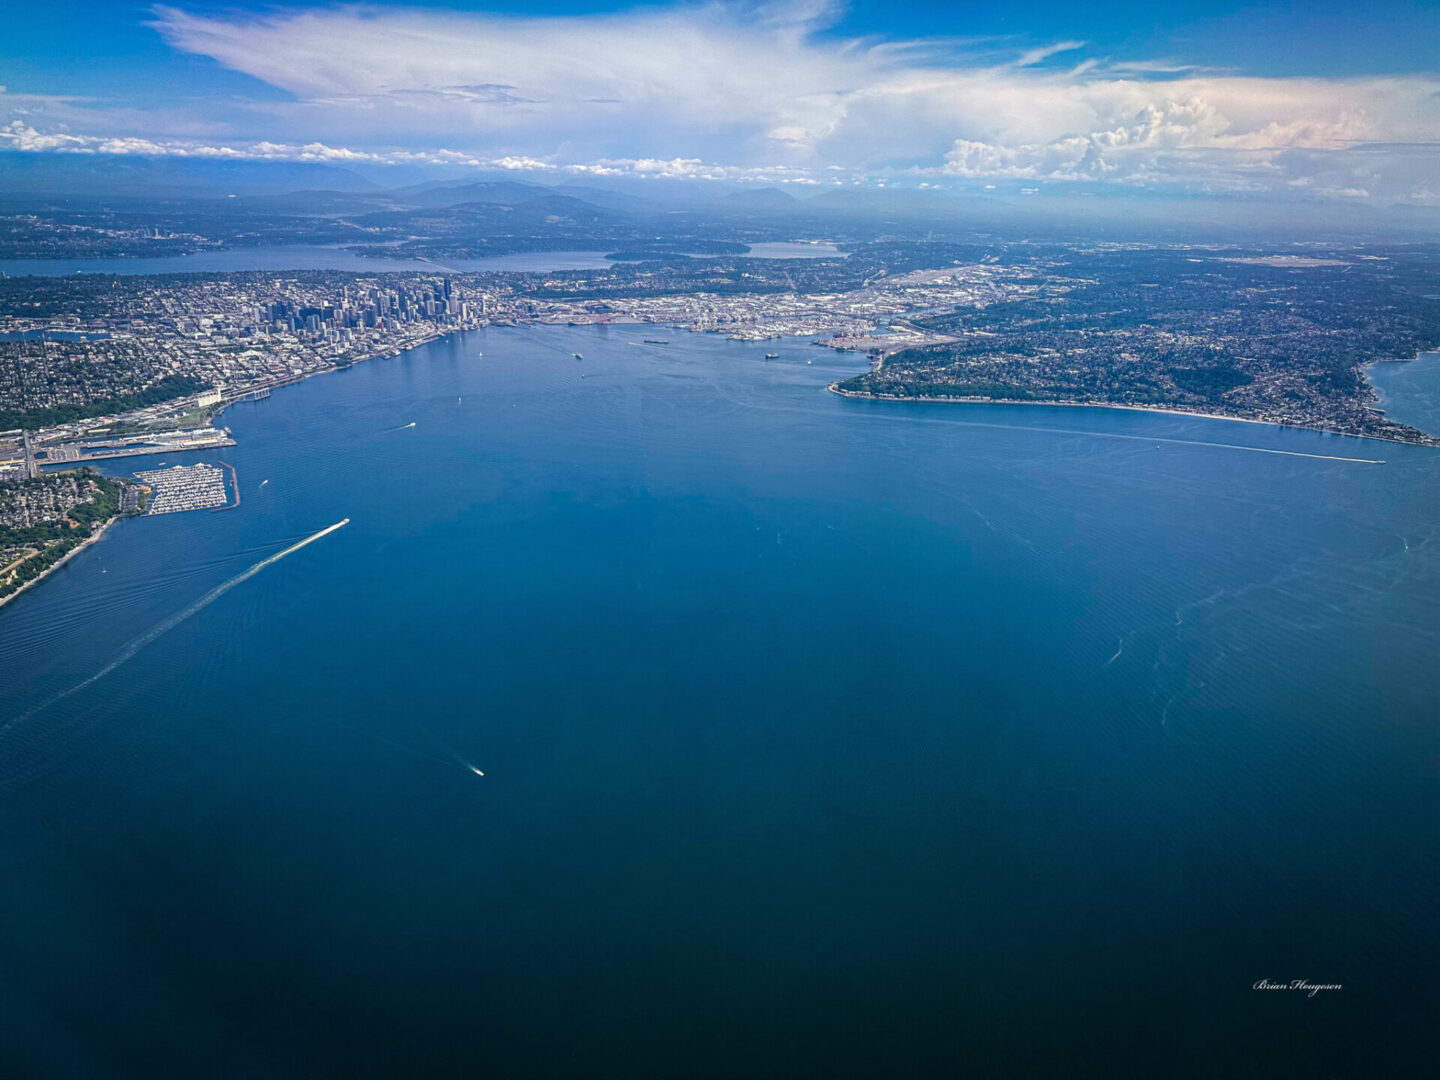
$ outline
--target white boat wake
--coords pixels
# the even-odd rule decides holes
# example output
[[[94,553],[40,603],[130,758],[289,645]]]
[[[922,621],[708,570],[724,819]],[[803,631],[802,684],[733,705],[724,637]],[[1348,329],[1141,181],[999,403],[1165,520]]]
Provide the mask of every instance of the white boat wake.
[[[10,721],[2,730],[7,730],[14,725],[37,714],[55,704],[80,692],[99,681],[133,658],[145,647],[231,590],[280,560],[347,525],[351,519],[346,518],[258,562],[234,577],[224,582],[178,613],[169,617],[147,632],[126,645],[112,660],[89,677]]]

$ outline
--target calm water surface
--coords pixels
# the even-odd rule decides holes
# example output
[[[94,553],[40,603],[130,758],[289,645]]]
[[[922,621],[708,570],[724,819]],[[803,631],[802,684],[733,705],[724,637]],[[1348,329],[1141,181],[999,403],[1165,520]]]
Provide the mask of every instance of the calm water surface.
[[[398,271],[429,272],[446,269],[473,271],[543,271],[604,268],[613,264],[600,252],[580,251],[534,252],[474,259],[452,259],[441,262],[401,257],[369,257],[356,255],[340,247],[291,245],[266,248],[211,250],[187,255],[140,258],[0,259],[0,274],[46,276],[61,276],[82,273],[136,275],[180,273],[305,270],[328,270],[378,273]]]
[[[471,259],[447,259],[440,262],[408,258],[362,257],[340,247],[299,245],[263,248],[212,250],[187,255],[139,258],[0,259],[0,273],[15,276],[60,276],[82,273],[133,275],[240,271],[329,270],[377,273],[394,271],[433,272],[437,270],[535,272],[602,269],[614,264],[602,251],[560,251],[530,252]],[[777,259],[834,257],[842,254],[834,244],[790,241],[751,244],[749,257]]]
[[[1440,664],[1440,452],[1226,422],[1100,410],[860,403],[823,392],[855,359],[801,343],[749,345],[672,331],[658,348],[623,327],[474,332],[298,385],[224,414],[240,445],[221,454],[167,456],[234,463],[244,499],[239,510],[130,520],[0,616],[0,1061],[10,1075],[494,1075],[705,1076],[1410,1074],[1426,1048],[1435,999]],[[264,569],[134,652],[133,645],[248,567],[345,516],[350,525]],[[1343,984],[1316,998],[1250,989],[1261,978]],[[1290,455],[1384,458],[1374,465]]]
[[[274,270],[339,270],[372,272],[434,270],[433,264],[406,258],[368,258],[357,256],[340,247],[300,245],[263,248],[212,250],[185,255],[139,258],[0,259],[0,273],[15,276],[61,276],[80,273],[140,275]]]
[[[1440,352],[1421,353],[1414,360],[1381,362],[1371,365],[1366,371],[1380,398],[1380,405],[1391,418],[1431,433],[1440,433]]]

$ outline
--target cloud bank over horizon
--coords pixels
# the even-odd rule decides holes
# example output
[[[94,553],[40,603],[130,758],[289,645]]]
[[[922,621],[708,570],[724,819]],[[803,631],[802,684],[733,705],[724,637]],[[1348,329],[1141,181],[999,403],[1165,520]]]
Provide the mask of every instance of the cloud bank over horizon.
[[[503,15],[360,5],[215,14],[165,6],[154,8],[150,25],[176,53],[208,59],[263,84],[255,93],[126,108],[100,99],[0,93],[0,146],[16,150],[443,165],[515,172],[818,184],[877,183],[963,187],[1016,181],[1218,193],[1275,193],[1440,205],[1440,75],[1425,73],[1341,78],[1255,75],[1197,68],[1167,57],[1120,61],[1097,55],[1078,38],[1036,44],[990,38],[893,40],[839,36],[834,29],[840,9],[821,0],[782,3],[712,3],[583,15]]]

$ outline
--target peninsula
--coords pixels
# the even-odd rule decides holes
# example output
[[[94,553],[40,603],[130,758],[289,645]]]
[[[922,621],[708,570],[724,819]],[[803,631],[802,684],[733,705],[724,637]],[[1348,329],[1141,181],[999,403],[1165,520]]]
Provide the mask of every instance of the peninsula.
[[[88,467],[72,471],[49,473],[25,479],[0,483],[0,606],[8,602],[97,539],[117,518],[141,512],[145,494],[143,486],[120,479],[103,476]]]
[[[1055,280],[1031,294],[914,319],[917,329],[947,338],[924,346],[874,351],[870,371],[830,385],[843,396],[903,401],[948,401],[1124,407],[1275,424],[1438,447],[1440,438],[1386,418],[1363,369],[1374,359],[1409,357],[1440,342],[1440,311],[1434,303],[1434,274],[1403,256],[1378,257],[1357,251],[1342,257],[1204,257],[1190,249],[1133,256],[1114,253],[1085,259],[1086,272],[1057,287]]]

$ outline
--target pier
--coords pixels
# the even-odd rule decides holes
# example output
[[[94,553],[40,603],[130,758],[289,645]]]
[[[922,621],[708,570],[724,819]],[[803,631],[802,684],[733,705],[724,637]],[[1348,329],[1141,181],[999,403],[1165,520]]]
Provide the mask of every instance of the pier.
[[[220,448],[236,445],[228,430],[204,427],[163,432],[83,439],[51,445],[32,454],[32,460],[38,465],[70,464],[117,458]]]
[[[233,465],[225,462],[221,462],[220,467],[229,471],[231,479],[231,486],[233,493],[233,501],[224,506],[213,508],[216,510],[226,510],[236,508],[240,505],[241,499],[240,486],[238,482],[238,476]]]

